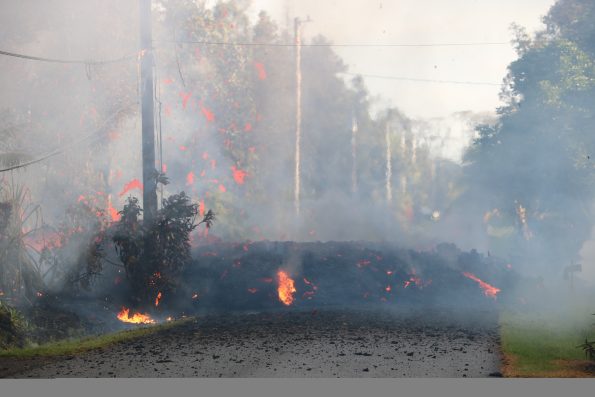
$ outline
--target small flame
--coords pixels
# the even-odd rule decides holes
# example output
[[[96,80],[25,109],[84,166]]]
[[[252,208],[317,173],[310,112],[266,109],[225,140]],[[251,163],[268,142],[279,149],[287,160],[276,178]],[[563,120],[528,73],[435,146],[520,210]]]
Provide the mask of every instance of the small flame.
[[[161,291],[159,291],[155,300],[155,306],[158,307],[159,305],[160,299],[162,298],[162,294]]]
[[[487,296],[491,297],[495,299],[497,294],[501,291],[500,289],[493,286],[479,279],[479,278],[472,274],[467,272],[463,272],[463,275],[468,278],[474,281],[476,281],[483,290],[484,291],[484,295]]]
[[[130,309],[123,307],[121,311],[117,315],[117,317],[120,321],[129,323],[140,324],[153,324],[156,322],[148,314],[134,313],[131,317],[130,313]]]
[[[284,304],[288,306],[292,304],[294,299],[293,293],[297,292],[294,285],[294,280],[290,278],[286,272],[279,270],[277,274],[278,286],[278,296],[280,301]]]

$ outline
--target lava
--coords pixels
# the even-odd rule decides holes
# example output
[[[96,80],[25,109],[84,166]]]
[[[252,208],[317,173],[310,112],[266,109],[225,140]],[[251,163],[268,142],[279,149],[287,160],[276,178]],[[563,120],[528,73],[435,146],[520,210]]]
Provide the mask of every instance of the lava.
[[[194,172],[191,171],[187,174],[186,179],[186,185],[189,186],[194,184],[195,177]]]
[[[239,169],[232,165],[231,169],[233,173],[233,177],[235,181],[238,185],[240,185],[244,184],[244,180],[247,175],[247,172],[243,170]]]
[[[277,272],[278,290],[277,288],[279,300],[284,304],[288,306],[292,304],[294,300],[293,293],[297,292],[294,285],[294,280],[290,278],[286,272],[280,270]]]
[[[119,194],[120,197],[123,196],[131,190],[136,189],[140,190],[141,192],[143,189],[143,184],[139,181],[140,180],[135,178],[126,184],[123,189]]]
[[[479,278],[472,274],[468,272],[463,272],[463,275],[468,278],[474,281],[476,281],[483,290],[484,291],[484,295],[487,296],[491,297],[495,299],[497,294],[501,291],[500,289],[493,286],[479,279]]]
[[[255,62],[254,64],[257,71],[259,80],[264,80],[268,77],[267,76],[266,70],[264,64],[259,62]]]
[[[123,307],[121,311],[117,315],[117,317],[120,321],[129,323],[140,324],[153,324],[156,322],[147,314],[135,313],[131,315],[130,313],[130,309]]]

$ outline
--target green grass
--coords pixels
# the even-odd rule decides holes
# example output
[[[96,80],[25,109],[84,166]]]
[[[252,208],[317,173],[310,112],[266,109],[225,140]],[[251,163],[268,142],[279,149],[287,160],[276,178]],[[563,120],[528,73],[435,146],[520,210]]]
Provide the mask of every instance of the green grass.
[[[180,320],[174,321],[152,326],[144,326],[134,329],[121,331],[113,333],[70,340],[60,341],[41,345],[22,348],[16,348],[4,351],[0,351],[0,357],[22,358],[41,357],[64,356],[73,355],[94,349],[103,348],[119,342],[135,339],[141,337],[157,332],[172,328],[192,320],[192,317]]]
[[[582,349],[577,348],[588,336],[589,340],[595,340],[595,329],[592,324],[595,320],[595,316],[591,315],[593,308],[573,308],[564,311],[548,312],[514,312],[508,311],[501,314],[500,319],[500,330],[502,351],[508,364],[505,368],[505,375],[526,377],[535,376],[563,376],[564,372],[570,376],[573,371],[570,363],[585,360],[585,355]]]

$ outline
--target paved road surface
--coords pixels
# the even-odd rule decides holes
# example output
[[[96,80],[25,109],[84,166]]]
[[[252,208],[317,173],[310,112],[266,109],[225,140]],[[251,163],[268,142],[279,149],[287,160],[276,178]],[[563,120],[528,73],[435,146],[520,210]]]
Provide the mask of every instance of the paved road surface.
[[[124,342],[105,349],[49,363],[12,376],[21,378],[108,377],[369,377],[484,377],[498,373],[500,364],[496,312],[488,312],[400,311],[339,310],[301,311],[290,310],[273,313],[233,314],[198,317],[196,321],[133,341]]]

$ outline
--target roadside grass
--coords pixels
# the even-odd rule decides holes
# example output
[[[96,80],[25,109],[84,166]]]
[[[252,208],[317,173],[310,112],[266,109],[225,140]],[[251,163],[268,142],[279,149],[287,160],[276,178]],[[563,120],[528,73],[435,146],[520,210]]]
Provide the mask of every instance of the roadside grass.
[[[500,326],[501,346],[504,359],[503,375],[509,377],[582,377],[595,376],[592,370],[594,362],[587,361],[584,351],[579,347],[587,337],[590,341],[595,340],[595,328],[593,324],[595,317],[591,315],[595,309],[591,307],[573,307],[565,310],[524,312],[518,311],[504,311],[500,316]]]
[[[53,342],[36,346],[30,346],[23,348],[16,348],[0,351],[0,358],[22,358],[68,356],[96,349],[104,348],[117,343],[138,338],[175,327],[186,323],[194,319],[190,317],[179,320],[172,321],[161,324],[149,326],[141,326],[135,329],[125,330],[112,333],[68,340]]]

